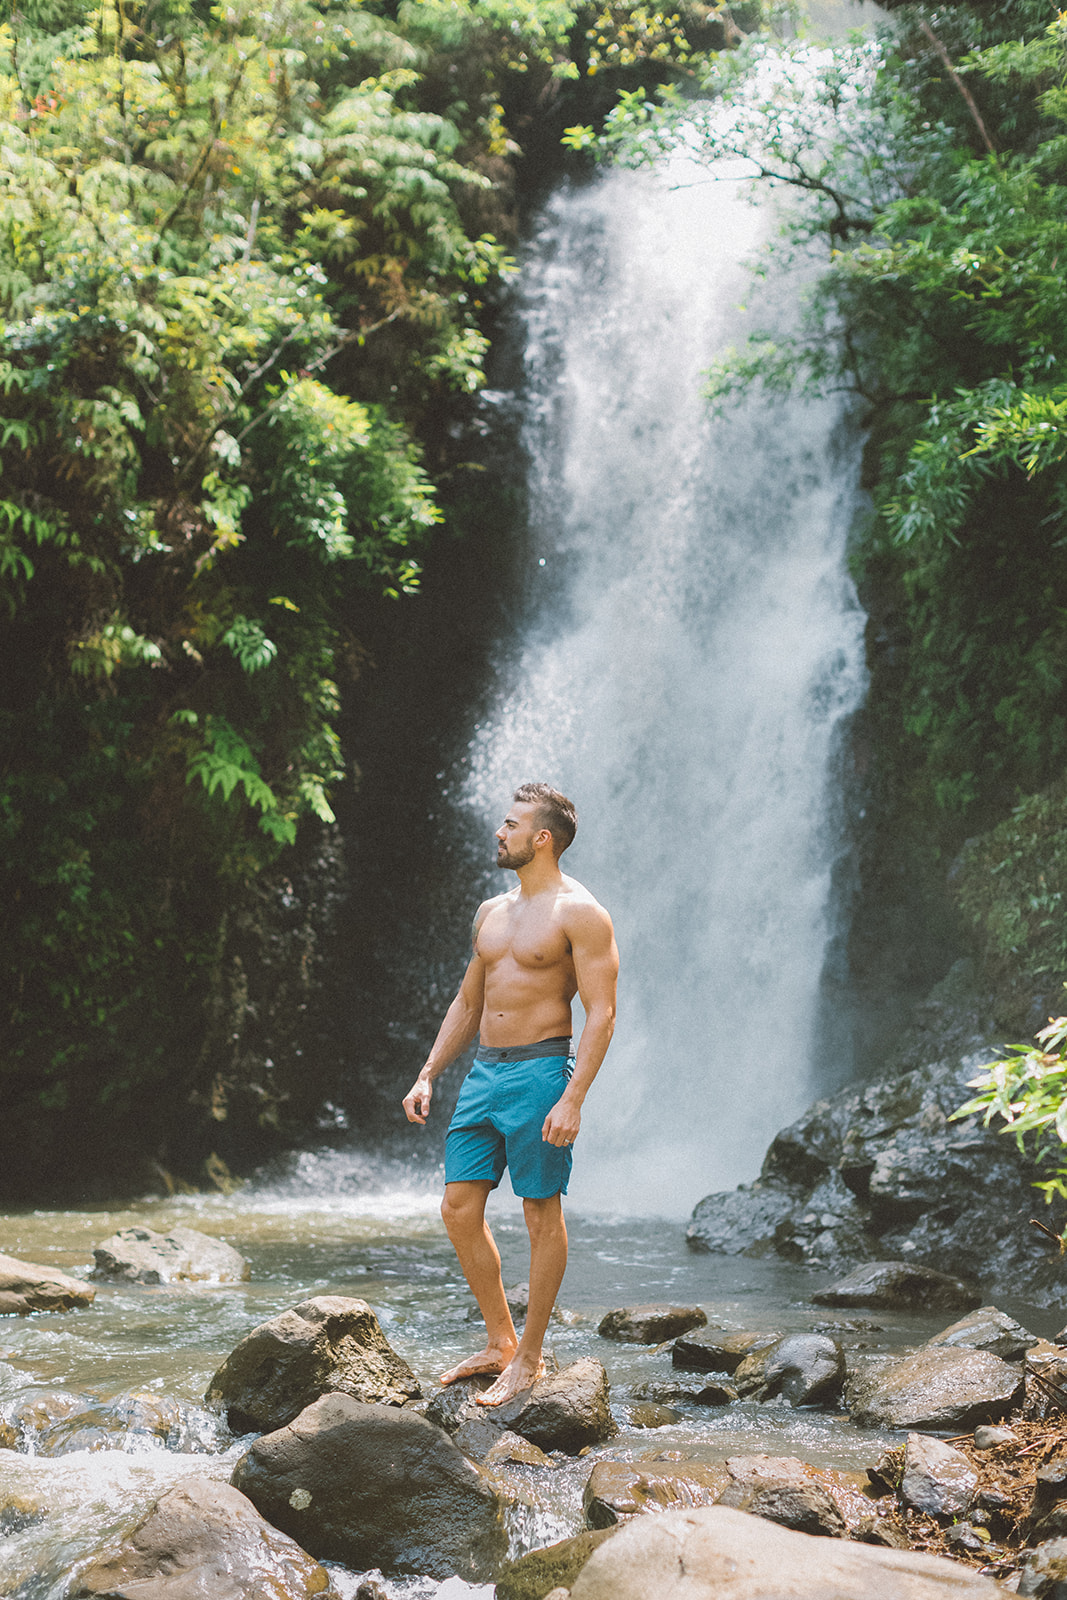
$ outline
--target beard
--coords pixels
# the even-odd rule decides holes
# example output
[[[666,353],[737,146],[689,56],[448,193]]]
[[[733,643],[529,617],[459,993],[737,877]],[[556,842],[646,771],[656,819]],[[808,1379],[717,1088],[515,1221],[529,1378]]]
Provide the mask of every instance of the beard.
[[[525,846],[517,845],[509,850],[506,845],[501,844],[498,847],[497,868],[517,870],[527,865],[534,858],[535,852],[531,844]]]

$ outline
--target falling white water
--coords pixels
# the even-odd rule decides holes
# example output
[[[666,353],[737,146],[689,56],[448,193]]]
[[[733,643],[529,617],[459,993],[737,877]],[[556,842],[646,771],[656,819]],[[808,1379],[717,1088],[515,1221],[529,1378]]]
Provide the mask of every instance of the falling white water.
[[[718,350],[745,337],[740,303],[754,288],[743,264],[775,221],[733,182],[678,161],[663,174],[616,171],[549,204],[524,271],[526,445],[530,462],[530,592],[514,638],[504,641],[498,706],[474,732],[457,776],[463,800],[495,827],[519,782],[544,778],[571,795],[580,811],[579,837],[563,862],[613,913],[623,962],[617,1036],[586,1108],[570,1195],[580,1206],[669,1215],[685,1213],[705,1193],[754,1178],[769,1139],[810,1101],[820,985],[834,923],[830,873],[842,847],[832,820],[835,732],[863,698],[862,615],[845,568],[845,545],[856,504],[857,451],[841,447],[841,409],[834,403],[748,401],[717,422],[701,395],[703,376]]]

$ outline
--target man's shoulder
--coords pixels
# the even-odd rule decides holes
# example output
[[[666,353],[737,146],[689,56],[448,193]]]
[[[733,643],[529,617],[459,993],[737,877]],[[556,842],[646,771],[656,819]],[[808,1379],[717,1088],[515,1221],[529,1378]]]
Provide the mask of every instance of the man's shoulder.
[[[487,916],[495,909],[504,905],[515,898],[517,891],[513,890],[500,893],[481,902],[477,908],[474,918],[474,924],[476,928],[482,924]]]
[[[589,926],[597,924],[611,926],[611,918],[607,911],[587,888],[576,879],[563,875],[565,890],[561,903],[565,923],[575,922],[580,925]]]

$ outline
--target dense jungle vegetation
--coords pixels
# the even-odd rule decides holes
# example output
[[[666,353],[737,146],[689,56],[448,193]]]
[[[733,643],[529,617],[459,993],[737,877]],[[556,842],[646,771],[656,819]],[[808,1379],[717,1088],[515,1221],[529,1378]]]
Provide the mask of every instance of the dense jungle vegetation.
[[[581,6],[557,0],[282,0],[268,7],[245,0],[22,0],[0,29],[0,598],[0,834],[3,840],[0,1186],[15,1197],[87,1180],[144,1182],[148,1170],[215,1180],[304,1132],[331,1086],[307,1066],[307,998],[317,933],[299,886],[336,855],[335,805],[367,757],[341,740],[345,704],[365,672],[367,619],[392,606],[396,630],[417,626],[421,566],[485,519],[484,483],[467,445],[523,213],[547,181],[608,159],[649,160],[697,117],[708,156],[737,145],[795,202],[781,251],[816,248],[824,266],[793,345],[757,340],[710,376],[711,404],[739,384],[847,386],[867,429],[872,518],[857,535],[856,568],[871,615],[870,808],[881,820],[866,892],[892,899],[903,875],[940,928],[947,866],[973,835],[954,875],[962,916],[1010,1013],[1052,994],[1067,974],[1067,552],[1067,387],[1060,365],[1067,346],[1067,16],[1036,0],[900,8],[882,34],[815,51],[785,16],[709,4]],[[271,942],[271,1003],[287,1018],[280,1049],[257,1040],[254,964]]]

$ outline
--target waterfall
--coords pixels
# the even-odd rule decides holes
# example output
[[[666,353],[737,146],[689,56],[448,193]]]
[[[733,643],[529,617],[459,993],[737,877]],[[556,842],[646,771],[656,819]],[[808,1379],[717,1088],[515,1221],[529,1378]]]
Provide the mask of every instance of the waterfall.
[[[528,585],[509,638],[500,641],[500,692],[449,778],[450,796],[495,828],[518,782],[544,778],[575,799],[579,836],[562,864],[612,911],[623,961],[617,1036],[587,1103],[570,1195],[579,1206],[680,1215],[705,1193],[752,1179],[770,1138],[814,1096],[822,982],[837,927],[832,878],[844,849],[833,767],[843,725],[864,695],[863,616],[845,567],[846,541],[857,503],[858,451],[837,403],[750,399],[714,421],[700,390],[715,353],[744,335],[742,300],[756,291],[744,262],[776,223],[769,206],[754,204],[738,178],[710,175],[682,158],[658,173],[613,170],[589,186],[560,193],[546,206],[523,269],[525,447],[529,461]],[[497,873],[486,894],[512,885]],[[778,290],[795,304],[796,283]]]

